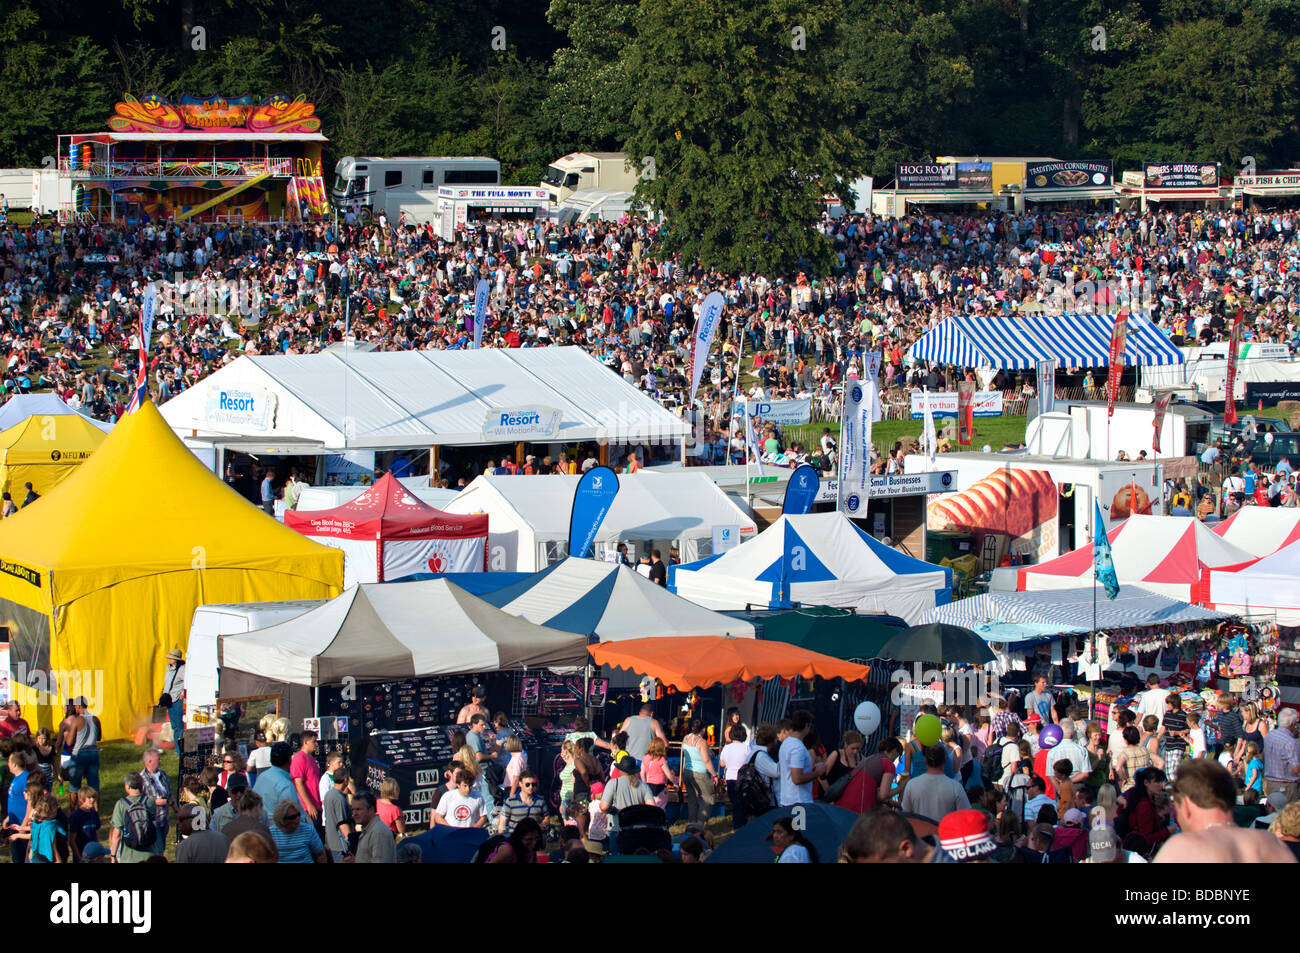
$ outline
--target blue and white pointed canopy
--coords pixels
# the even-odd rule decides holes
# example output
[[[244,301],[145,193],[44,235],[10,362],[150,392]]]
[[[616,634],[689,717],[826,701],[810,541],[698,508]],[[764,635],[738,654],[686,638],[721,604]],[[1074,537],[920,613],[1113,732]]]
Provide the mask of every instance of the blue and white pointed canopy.
[[[510,573],[470,573],[447,577],[456,582],[465,578],[483,600],[509,614],[546,627],[585,635],[598,642],[657,636],[698,636],[705,635],[756,638],[755,625],[706,609],[672,593],[626,566],[587,559],[568,558],[536,573],[523,575]],[[504,585],[484,591],[498,575]]]
[[[718,557],[669,568],[669,584],[678,594],[712,609],[733,610],[753,606],[787,607],[795,603],[888,612],[916,625],[923,613],[951,600],[952,571],[913,558],[878,542],[838,512],[792,516],[783,516],[755,539]]]

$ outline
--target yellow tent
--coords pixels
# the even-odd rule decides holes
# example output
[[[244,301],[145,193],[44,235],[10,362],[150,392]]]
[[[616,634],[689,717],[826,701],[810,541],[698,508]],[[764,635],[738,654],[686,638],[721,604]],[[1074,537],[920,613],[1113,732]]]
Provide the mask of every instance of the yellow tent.
[[[186,647],[194,608],[202,604],[333,598],[342,591],[343,553],[310,541],[261,512],[209,471],[176,437],[150,401],[115,425],[96,453],[41,501],[0,522],[0,624],[8,627],[14,692],[32,726],[58,724],[67,698],[81,693],[101,720],[106,740],[127,737],[146,721],[160,693],[168,650]]]
[[[103,443],[107,435],[90,421],[78,414],[34,415],[0,433],[0,490],[11,493],[16,504],[20,504],[25,493],[24,484],[31,481],[36,492],[43,496],[69,476]]]

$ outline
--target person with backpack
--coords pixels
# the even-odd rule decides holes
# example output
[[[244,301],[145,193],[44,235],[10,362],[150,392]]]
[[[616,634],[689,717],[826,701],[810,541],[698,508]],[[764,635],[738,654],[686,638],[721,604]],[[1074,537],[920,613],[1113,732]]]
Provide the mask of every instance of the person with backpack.
[[[1018,744],[1022,733],[1021,724],[1017,721],[1007,721],[1005,725],[1004,733],[997,741],[987,747],[981,763],[981,771],[986,787],[997,784],[1009,790],[1010,777],[1015,771],[1015,767],[1020,760]]]
[[[745,763],[737,770],[736,785],[737,798],[744,807],[746,822],[772,809],[774,805],[772,782],[781,776],[776,748],[778,733],[771,724],[760,724],[755,731],[755,748]]]
[[[154,808],[150,798],[144,796],[144,781],[140,772],[130,772],[124,780],[125,796],[115,804],[111,825],[110,852],[113,863],[143,863],[155,855],[154,846],[158,833],[154,821]]]
[[[739,791],[739,773],[756,753],[751,751],[748,741],[748,734],[744,725],[734,724],[728,730],[729,743],[725,745],[719,755],[719,764],[724,772],[727,794],[733,809],[733,830],[739,830],[748,822],[748,812]]]

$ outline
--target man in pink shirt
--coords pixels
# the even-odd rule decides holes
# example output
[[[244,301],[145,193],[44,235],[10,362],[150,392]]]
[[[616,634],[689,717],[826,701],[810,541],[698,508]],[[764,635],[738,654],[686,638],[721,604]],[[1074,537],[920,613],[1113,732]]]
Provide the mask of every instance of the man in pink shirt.
[[[301,746],[298,752],[293,756],[290,767],[290,775],[300,800],[303,811],[318,825],[322,806],[319,797],[321,771],[315,755],[318,745],[317,734],[313,731],[306,731],[301,734]]]

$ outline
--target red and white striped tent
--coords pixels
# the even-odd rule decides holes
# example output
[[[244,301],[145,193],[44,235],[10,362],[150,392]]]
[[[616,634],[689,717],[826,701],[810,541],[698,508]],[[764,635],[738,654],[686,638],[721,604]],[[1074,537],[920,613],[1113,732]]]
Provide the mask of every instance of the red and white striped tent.
[[[1243,566],[1231,566],[1207,572],[1207,606],[1218,610],[1248,617],[1273,618],[1281,625],[1294,626],[1300,624],[1300,543],[1293,543],[1269,555]]]
[[[1117,578],[1120,585],[1135,585],[1189,603],[1204,604],[1208,569],[1251,562],[1252,554],[1229,543],[1193,517],[1134,515],[1121,523],[1108,533]],[[1093,584],[1093,548],[1090,544],[1047,562],[1018,571],[1017,590],[1028,591],[1075,588]]]
[[[1228,518],[1215,525],[1213,531],[1229,543],[1248,552],[1252,557],[1264,557],[1300,540],[1300,508],[1280,507],[1245,506]]]

